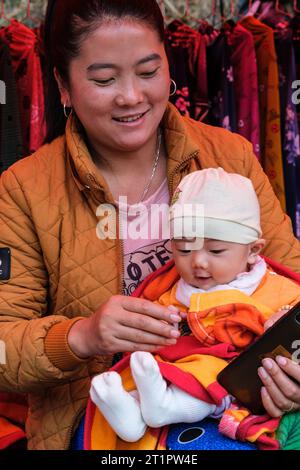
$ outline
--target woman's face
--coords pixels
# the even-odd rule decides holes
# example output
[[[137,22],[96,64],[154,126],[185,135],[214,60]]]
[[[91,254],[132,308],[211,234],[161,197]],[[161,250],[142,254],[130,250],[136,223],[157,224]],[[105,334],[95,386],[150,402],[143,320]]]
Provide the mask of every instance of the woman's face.
[[[133,151],[138,149],[154,136],[165,111],[170,92],[170,79],[168,63],[163,43],[159,39],[158,33],[145,24],[128,20],[117,21],[104,24],[88,36],[82,44],[80,55],[71,61],[69,72],[69,85],[67,89],[60,84],[62,103],[72,106],[84,127],[91,144],[94,148],[124,151]]]

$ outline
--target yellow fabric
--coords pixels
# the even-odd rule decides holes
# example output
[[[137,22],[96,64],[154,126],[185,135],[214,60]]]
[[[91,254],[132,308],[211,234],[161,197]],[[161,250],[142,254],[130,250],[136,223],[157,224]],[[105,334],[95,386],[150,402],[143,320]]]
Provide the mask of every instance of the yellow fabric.
[[[5,367],[0,364],[0,390],[29,393],[29,413],[27,428],[30,449],[64,449],[68,447],[73,432],[85,408],[89,394],[90,377],[107,369],[111,363],[111,356],[99,356],[83,363],[74,359],[73,369],[64,371],[55,366],[55,357],[45,355],[44,340],[52,326],[76,317],[88,317],[114,294],[121,293],[122,277],[120,270],[122,263],[121,247],[117,240],[100,240],[95,233],[99,220],[96,215],[98,205],[113,199],[106,182],[94,164],[74,116],[70,116],[65,135],[44,146],[31,156],[18,162],[0,176],[0,247],[11,247],[11,280],[0,283],[0,340],[5,341],[9,362]],[[168,180],[171,196],[179,182],[187,173],[203,168],[222,167],[227,171],[251,178],[261,204],[263,233],[267,240],[266,255],[300,272],[300,245],[293,235],[289,221],[282,211],[269,183],[252,151],[252,145],[240,136],[183,117],[173,106],[169,105],[163,120],[164,136],[166,144]],[[62,351],[59,363],[64,357],[64,348],[59,345],[54,352]]]
[[[190,308],[188,309],[176,300],[176,295],[177,283],[167,292],[160,296],[157,302],[163,306],[176,305],[182,311],[195,311],[200,304],[201,306],[199,310],[205,310],[220,305],[228,303],[242,303],[252,305],[260,311],[265,321],[274,313],[280,310],[283,306],[288,304],[293,305],[300,301],[300,287],[292,281],[282,276],[276,275],[273,271],[268,270],[260,285],[250,297],[237,290],[231,290],[192,295]],[[207,386],[210,383],[216,378],[216,374],[223,368],[226,362],[218,358],[211,358],[207,356],[201,356],[201,366],[194,367],[196,372],[192,372],[194,365],[189,363],[198,360],[200,355],[195,356],[190,356],[176,362],[176,366],[193,374],[199,381]],[[216,318],[210,318],[210,322],[214,322]],[[207,360],[212,362],[208,367]]]
[[[258,69],[259,100],[261,124],[261,136],[260,134],[262,164],[265,171],[269,178],[275,193],[279,199],[283,210],[286,208],[282,150],[281,141],[280,104],[278,66],[275,48],[274,35],[274,30],[254,17],[250,16],[241,20],[241,25],[252,33],[255,45]]]
[[[273,313],[272,309],[268,307],[264,304],[258,302],[254,299],[243,293],[239,291],[232,289],[233,290],[219,291],[202,294],[192,294],[190,306],[189,311],[197,311],[210,309],[216,306],[229,303],[246,303],[255,306],[266,319]],[[215,318],[209,318],[211,322],[215,321]],[[300,294],[300,287],[299,289],[299,296]]]
[[[247,347],[257,336],[262,334],[265,321],[272,315],[273,311],[264,305],[257,302],[241,292],[236,290],[230,290],[200,294],[192,294],[190,308],[187,318],[190,329],[196,338],[202,343],[208,345],[212,345],[222,343],[229,343],[240,349]]]
[[[288,304],[295,305],[300,299],[300,290],[299,285],[289,279],[279,275],[268,269],[266,274],[258,287],[250,297],[235,290],[207,293],[200,295],[201,309],[206,309],[218,304],[223,303],[222,298],[227,302],[235,302],[248,299],[248,303],[258,307],[266,318],[273,312],[274,313],[281,309],[281,307]],[[177,283],[175,283],[170,290],[161,295],[156,302],[164,306],[175,305],[185,312],[189,310],[193,310],[197,307],[197,295],[192,295],[192,303],[190,309],[188,309],[179,302],[176,298]]]

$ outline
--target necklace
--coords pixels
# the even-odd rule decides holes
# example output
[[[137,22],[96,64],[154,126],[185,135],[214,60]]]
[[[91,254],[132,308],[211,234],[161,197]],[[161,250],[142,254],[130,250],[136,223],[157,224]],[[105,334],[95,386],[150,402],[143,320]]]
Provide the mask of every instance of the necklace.
[[[144,189],[142,196],[139,202],[139,204],[143,201],[148,193],[152,182],[155,175],[159,160],[160,154],[161,145],[162,135],[161,129],[159,127],[158,134],[157,145],[155,157],[152,172],[149,181]]]

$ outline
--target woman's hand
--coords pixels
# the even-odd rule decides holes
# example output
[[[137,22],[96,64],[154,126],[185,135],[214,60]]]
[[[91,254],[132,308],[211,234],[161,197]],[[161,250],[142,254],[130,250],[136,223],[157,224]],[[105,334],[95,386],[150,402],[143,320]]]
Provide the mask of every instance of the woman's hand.
[[[144,299],[116,295],[113,296],[104,304],[89,318],[80,320],[73,325],[68,336],[68,342],[70,347],[75,354],[83,358],[95,355],[108,354],[113,354],[117,352],[131,352],[140,350],[153,352],[165,346],[175,344],[180,334],[177,329],[178,324],[181,320],[178,309],[172,306],[167,308]]]
[[[262,366],[258,370],[259,376],[264,385],[261,390],[262,401],[265,409],[270,416],[275,417],[279,417],[286,413],[300,409],[300,364],[281,356],[277,356],[275,362],[272,358],[267,358],[262,361]],[[285,314],[287,310],[285,309],[273,315],[265,324],[265,330],[272,326],[275,322]]]

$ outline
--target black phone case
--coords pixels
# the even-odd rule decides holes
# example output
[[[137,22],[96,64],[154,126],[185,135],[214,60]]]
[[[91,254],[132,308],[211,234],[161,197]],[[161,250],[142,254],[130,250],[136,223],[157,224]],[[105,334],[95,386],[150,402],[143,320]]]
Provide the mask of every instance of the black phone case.
[[[11,253],[10,249],[5,247],[6,248],[0,248],[0,281],[6,281],[10,279],[11,267]]]
[[[265,414],[266,412],[262,404],[260,391],[263,384],[258,375],[257,371],[261,364],[262,359],[269,357],[275,359],[276,356],[280,355],[296,361],[300,360],[300,301],[277,322],[252,344],[218,374],[217,379],[220,384],[243,405],[256,415]]]

